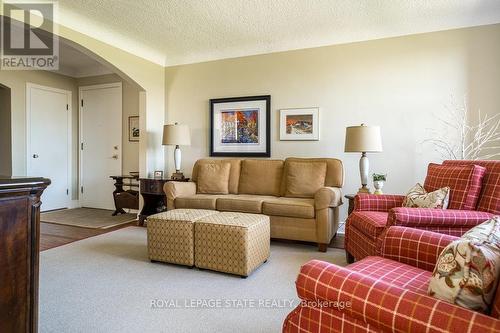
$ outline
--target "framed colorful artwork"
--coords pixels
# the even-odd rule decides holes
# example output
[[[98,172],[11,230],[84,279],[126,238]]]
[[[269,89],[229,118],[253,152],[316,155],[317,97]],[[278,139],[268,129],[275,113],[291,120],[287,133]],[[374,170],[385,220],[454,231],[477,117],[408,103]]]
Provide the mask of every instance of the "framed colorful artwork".
[[[213,99],[210,100],[211,137],[210,144],[210,156],[239,157],[271,157],[270,140],[270,95],[259,96],[241,97]]]
[[[319,140],[319,108],[300,108],[296,109],[280,109],[280,140],[286,141],[287,140],[304,141]]]
[[[139,141],[140,137],[139,122],[139,116],[129,116],[128,121],[129,119],[129,140],[130,142]]]

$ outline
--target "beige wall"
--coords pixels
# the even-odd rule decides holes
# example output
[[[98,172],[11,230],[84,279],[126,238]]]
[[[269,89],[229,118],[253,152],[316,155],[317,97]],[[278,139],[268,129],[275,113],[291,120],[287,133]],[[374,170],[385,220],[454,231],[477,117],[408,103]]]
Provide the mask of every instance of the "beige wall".
[[[122,170],[123,174],[127,174],[132,171],[139,171],[139,142],[130,142],[128,139],[128,116],[139,116],[139,89],[135,86],[126,81],[121,79],[118,75],[114,74],[109,75],[105,75],[81,78],[77,79],[78,86],[84,86],[101,84],[118,82],[122,82],[122,103],[123,107],[122,128],[123,137],[122,140]]]
[[[0,175],[9,176],[12,174],[12,160],[11,137],[11,104],[10,89],[1,85],[0,86]]]
[[[0,83],[11,89],[11,122],[12,130],[11,134],[12,144],[12,174],[15,176],[26,176],[26,170],[27,157],[26,144],[26,84],[31,83],[71,91],[72,95],[72,122],[73,142],[78,142],[78,110],[77,103],[78,93],[76,80],[72,78],[57,74],[45,71],[0,71]],[[72,170],[71,175],[73,192],[72,196],[73,200],[77,198],[78,171],[78,154],[77,145],[75,143],[71,158],[72,162]]]
[[[471,109],[491,113],[500,112],[500,65],[500,25],[487,26],[311,49],[240,58],[166,68],[166,105],[168,121],[188,124],[192,131],[192,146],[183,148],[183,169],[189,175],[196,159],[209,155],[209,98],[271,94],[272,144],[272,158],[284,158],[290,156],[323,156],[343,159],[346,172],[344,193],[352,193],[359,187],[358,154],[343,153],[345,127],[363,123],[380,125],[382,129],[384,152],[379,154],[369,154],[372,172],[388,173],[388,181],[384,190],[389,193],[403,193],[417,182],[424,182],[427,163],[441,160],[431,146],[421,142],[430,135],[426,129],[437,126],[436,117],[445,113],[452,93],[459,101],[466,92]],[[279,108],[320,107],[321,140],[316,142],[293,142],[279,141]],[[172,172],[172,153],[169,149],[167,158],[168,168]],[[344,204],[343,219],[347,209]]]

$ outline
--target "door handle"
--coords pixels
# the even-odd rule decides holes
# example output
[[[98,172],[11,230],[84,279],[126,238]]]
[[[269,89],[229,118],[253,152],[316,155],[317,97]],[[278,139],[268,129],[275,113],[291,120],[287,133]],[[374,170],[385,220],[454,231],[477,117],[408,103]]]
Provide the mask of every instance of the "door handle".
[[[39,157],[38,154],[33,154],[32,158],[33,157],[34,158],[38,158]]]

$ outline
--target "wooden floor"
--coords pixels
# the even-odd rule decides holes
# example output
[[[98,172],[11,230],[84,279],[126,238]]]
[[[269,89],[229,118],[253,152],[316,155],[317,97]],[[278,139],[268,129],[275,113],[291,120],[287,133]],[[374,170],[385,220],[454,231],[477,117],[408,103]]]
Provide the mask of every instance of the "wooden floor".
[[[95,229],[78,227],[63,225],[41,222],[40,227],[41,232],[40,237],[40,251],[42,251],[80,240],[120,229],[131,226],[136,226],[138,222],[133,222],[106,229]]]

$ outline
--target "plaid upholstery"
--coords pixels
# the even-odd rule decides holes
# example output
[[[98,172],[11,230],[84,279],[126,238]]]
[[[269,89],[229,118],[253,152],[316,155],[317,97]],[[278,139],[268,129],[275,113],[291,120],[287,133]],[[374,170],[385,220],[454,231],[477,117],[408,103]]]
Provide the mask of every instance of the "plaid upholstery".
[[[391,210],[388,215],[387,225],[390,226],[395,225],[418,228],[423,226],[430,227],[440,227],[445,226],[451,228],[459,228],[463,227],[467,230],[491,218],[493,215],[485,212],[475,211],[454,210],[450,209],[444,210],[440,209],[420,208],[414,208],[398,207]]]
[[[361,194],[357,194],[354,199],[354,211],[372,211],[387,212],[392,208],[401,206],[405,196],[397,195],[387,195]]]
[[[500,319],[500,289],[498,285],[497,287],[497,291],[496,293],[494,302],[492,306],[491,316],[495,318]]]
[[[387,229],[381,247],[381,254],[384,258],[391,259],[395,261],[413,266],[417,268],[432,272],[435,266],[436,261],[444,247],[457,238],[449,235],[436,233],[412,228],[400,227],[394,226]]]
[[[369,256],[348,266],[350,270],[368,276],[374,279],[383,281],[392,285],[394,285],[425,295],[427,294],[428,283],[432,273],[431,271],[420,269],[419,268],[392,260],[375,256]]]
[[[500,161],[496,160],[474,161],[464,161],[448,160],[443,162],[444,165],[466,165],[475,164],[486,168],[486,172],[484,176],[481,195],[476,210],[489,212],[496,215],[500,215]]]
[[[481,191],[482,181],[486,171],[486,168],[472,164],[468,165],[441,165],[430,163],[428,167],[427,175],[425,180],[424,187],[429,193],[445,186],[450,187],[450,192],[449,209],[475,210]]]
[[[388,212],[366,211],[355,211],[350,214],[346,222],[346,227],[345,242],[346,250],[350,253],[357,259],[376,254],[377,244],[379,236],[383,231],[387,222]]]
[[[305,310],[309,305],[303,303],[288,316],[283,328],[283,332],[335,332],[340,331],[353,332],[500,332],[500,320],[447,303],[389,282],[399,278],[393,276],[398,269],[390,270],[383,276],[376,278],[363,273],[351,270],[349,266],[345,268],[320,261],[313,260],[303,266],[296,282],[297,291],[300,299],[315,301],[350,302],[351,306],[342,309],[331,306],[325,306],[318,310]],[[327,325],[337,325],[332,327]]]

